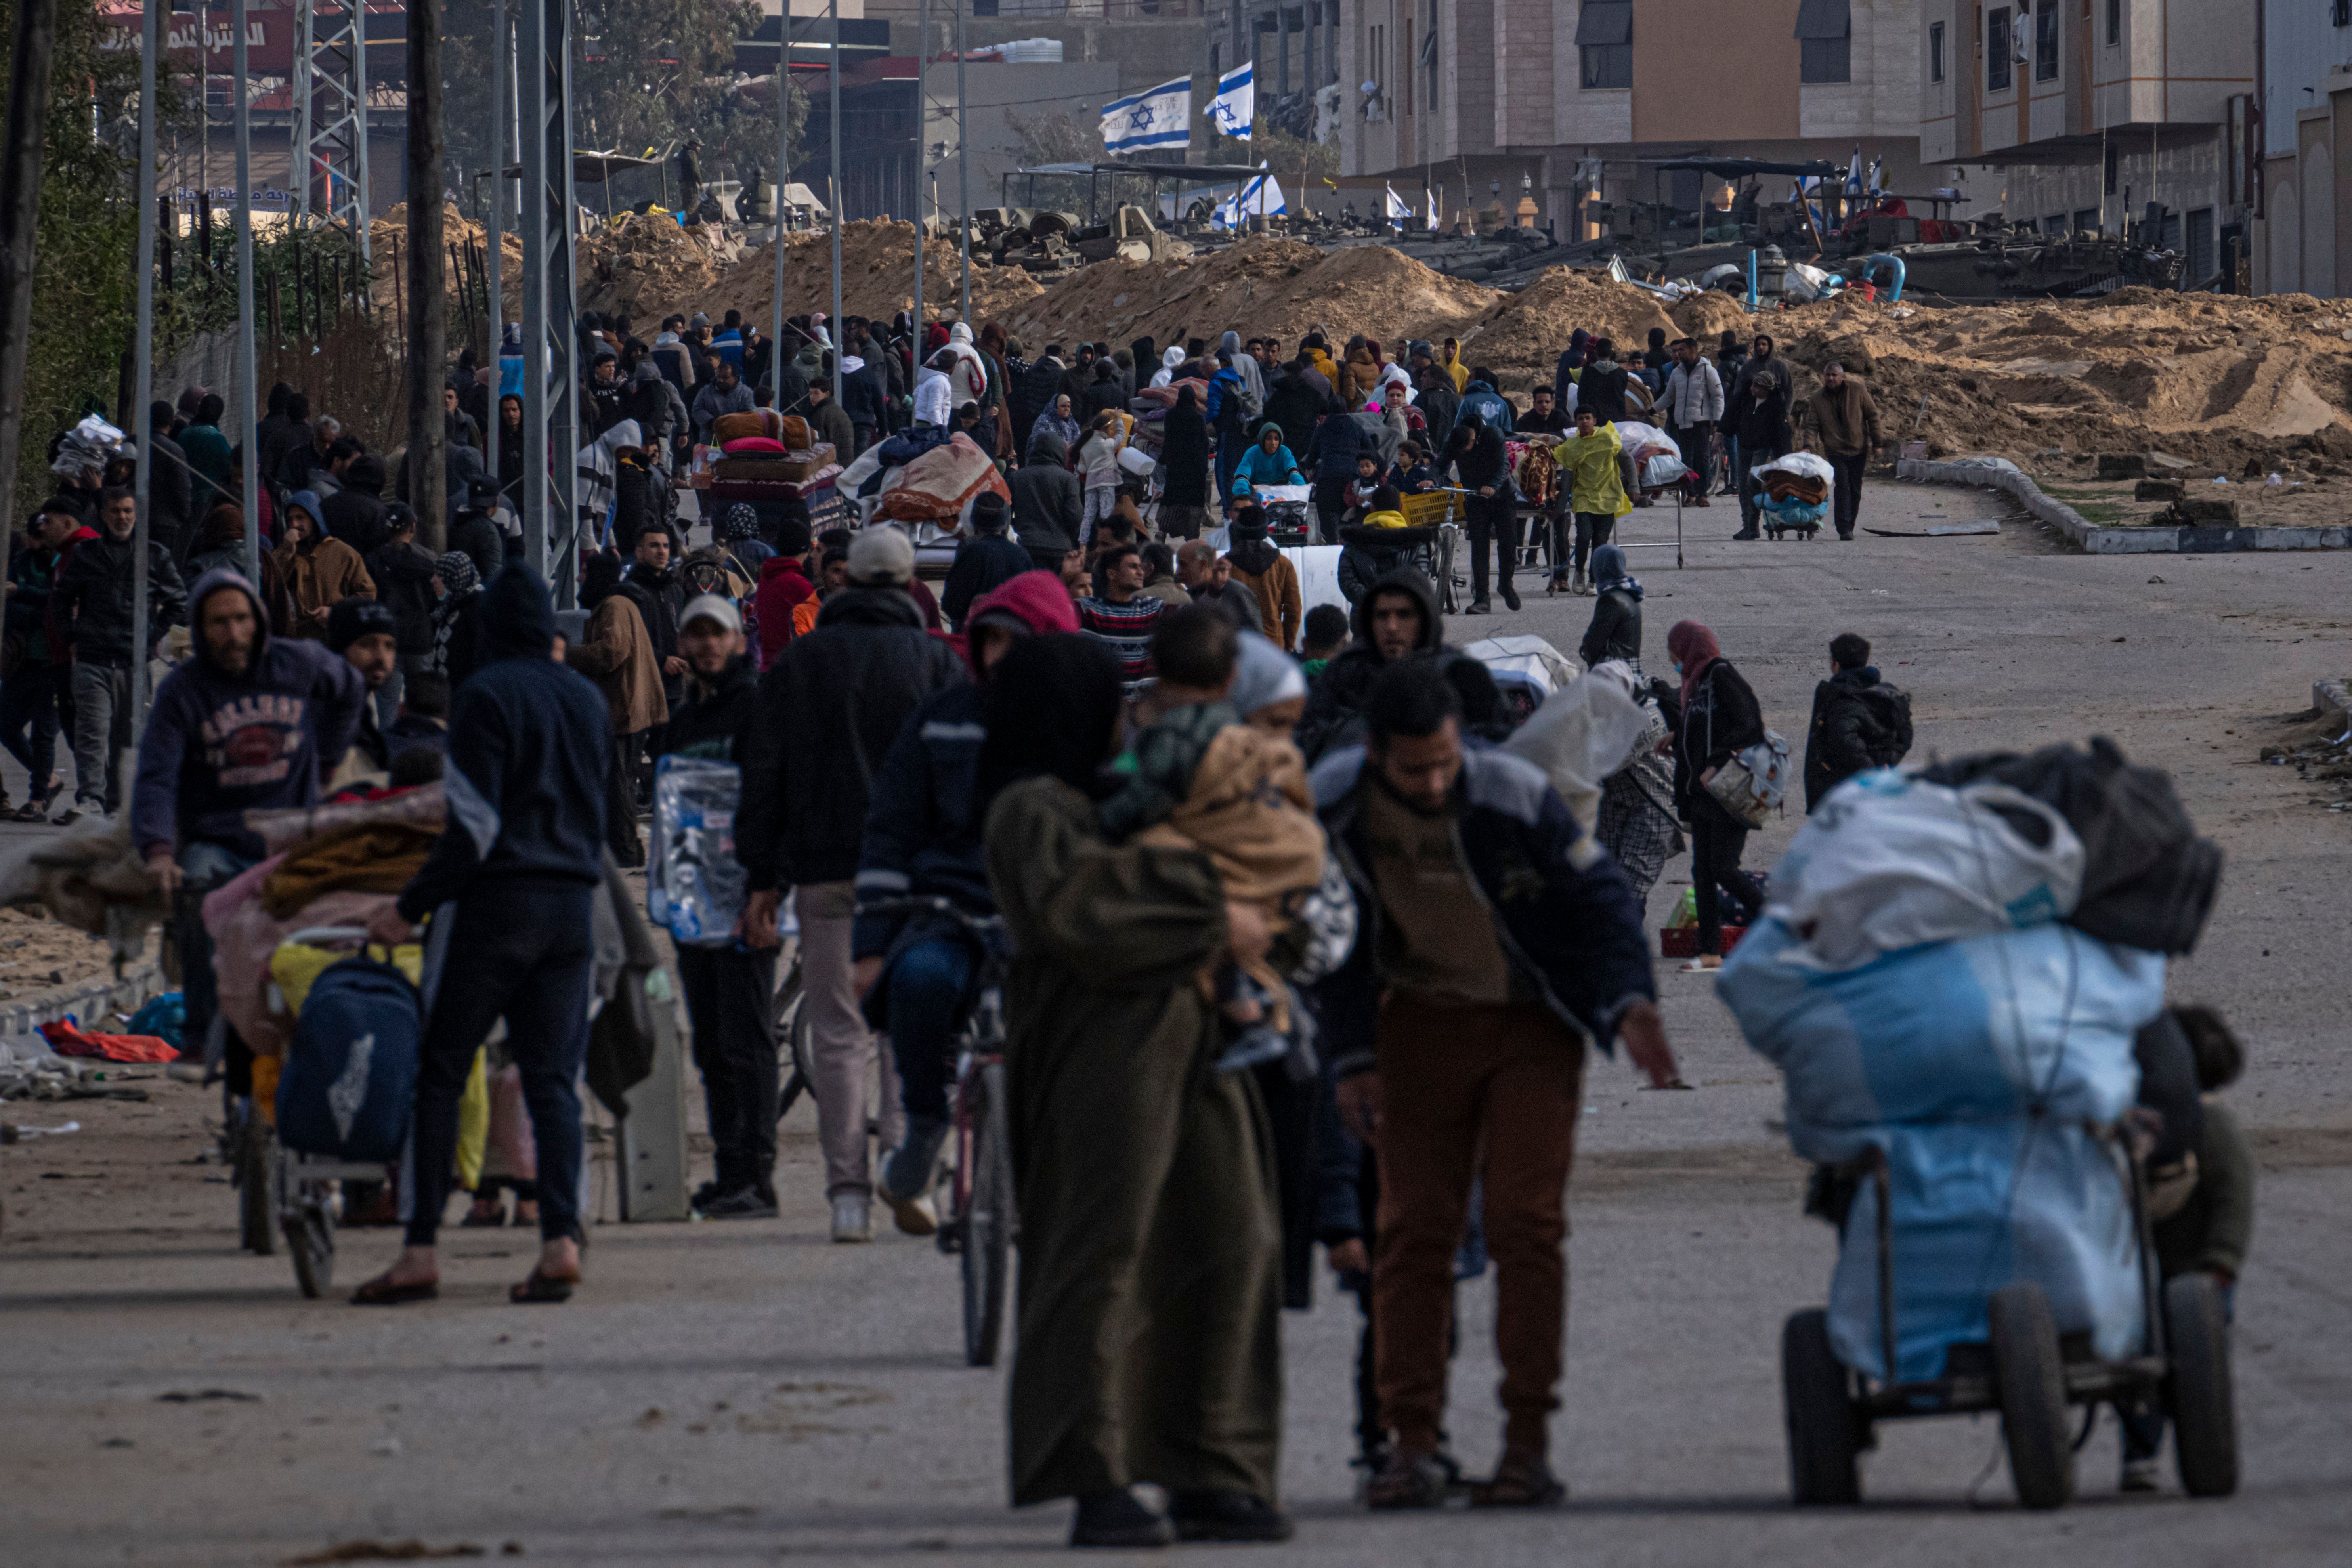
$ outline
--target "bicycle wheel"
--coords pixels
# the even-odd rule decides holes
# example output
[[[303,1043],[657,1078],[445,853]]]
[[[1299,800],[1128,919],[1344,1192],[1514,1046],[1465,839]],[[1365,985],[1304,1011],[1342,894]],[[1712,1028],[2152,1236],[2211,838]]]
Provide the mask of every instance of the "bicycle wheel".
[[[973,1100],[972,1166],[969,1205],[963,1219],[961,1254],[965,1344],[968,1365],[993,1366],[1002,1335],[1014,1217],[1002,1064],[982,1067]]]
[[[299,1213],[288,1215],[283,1225],[299,1289],[306,1300],[322,1297],[331,1282],[335,1252],[334,1232],[321,1198],[314,1192],[306,1194]]]
[[[780,1122],[804,1091],[814,1098],[811,1068],[812,1061],[811,1029],[800,964],[796,959],[775,995],[773,1020],[782,1084],[777,1116]]]

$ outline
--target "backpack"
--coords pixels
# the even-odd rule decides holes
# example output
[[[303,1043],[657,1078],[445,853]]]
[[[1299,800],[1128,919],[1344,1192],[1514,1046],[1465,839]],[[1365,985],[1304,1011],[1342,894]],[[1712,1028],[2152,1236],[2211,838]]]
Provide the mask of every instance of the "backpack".
[[[1860,689],[1857,695],[1885,738],[1885,744],[1870,747],[1872,762],[1882,768],[1897,765],[1907,753],[1913,741],[1910,698],[1906,691],[1883,682]]]
[[[407,1135],[418,1074],[423,1018],[417,991],[395,965],[360,955],[336,962],[318,976],[304,997],[276,1092],[276,1116],[279,1142],[292,1151],[366,1163],[398,1160]]]

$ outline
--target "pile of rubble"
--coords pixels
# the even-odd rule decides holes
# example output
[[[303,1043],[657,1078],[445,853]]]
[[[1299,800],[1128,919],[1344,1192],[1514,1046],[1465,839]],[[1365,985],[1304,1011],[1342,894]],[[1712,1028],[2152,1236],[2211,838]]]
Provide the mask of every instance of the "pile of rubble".
[[[575,251],[575,294],[580,309],[627,315],[635,322],[653,323],[673,308],[676,300],[709,289],[740,260],[741,247],[716,224],[682,227],[667,213],[629,216],[604,230],[582,237]]]
[[[984,209],[974,214],[973,237],[976,261],[984,253],[991,265],[1017,267],[1029,273],[1050,275],[1071,271],[1087,263],[1116,259],[1137,263],[1187,260],[1195,253],[1192,244],[1157,226],[1142,208],[1124,205],[1115,210],[1108,223],[1088,226],[1075,212],[1010,207]],[[930,233],[949,244],[960,238],[952,225],[935,227]]]
[[[843,314],[884,321],[911,308],[915,226],[910,222],[851,220],[842,229]],[[698,289],[664,299],[660,310],[707,314],[716,322],[731,308],[765,326],[774,305],[777,254],[772,242],[745,250],[736,265]],[[831,311],[832,246],[829,233],[789,232],[782,237],[785,315]],[[973,317],[980,322],[1003,316],[1040,292],[1040,285],[1019,267],[984,266],[976,253],[971,276]],[[960,296],[961,268],[958,246],[949,237],[925,240],[925,317],[953,313]]]

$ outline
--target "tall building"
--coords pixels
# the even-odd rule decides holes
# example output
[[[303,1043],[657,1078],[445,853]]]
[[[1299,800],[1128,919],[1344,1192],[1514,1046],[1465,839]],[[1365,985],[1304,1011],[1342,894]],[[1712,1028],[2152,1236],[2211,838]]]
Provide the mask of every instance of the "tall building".
[[[2185,254],[2184,285],[2195,289],[2218,273],[2223,247],[2244,234],[2250,199],[2246,147],[2255,73],[2254,5],[2241,0],[1916,0],[1921,73],[1918,106],[1920,153],[1927,161],[1996,164],[2005,172],[2002,209],[2011,221],[2028,220],[2054,234],[2082,228],[2115,233],[2146,219],[2152,203],[2163,209],[2150,239]],[[2301,9],[2325,10],[2324,0],[2310,0]]]
[[[1949,170],[1920,167],[1918,0],[1339,0],[1342,173],[1359,184],[1391,184],[1419,207],[1423,189],[1435,193],[1442,215],[1527,195],[1562,241],[1578,237],[1572,227],[1581,200],[1667,202],[1686,212],[1706,196],[1699,174],[1661,174],[1649,163],[1697,153],[1780,162],[1882,162],[1886,189],[1915,194],[1950,184]]]
[[[2251,272],[2255,293],[2303,292],[2328,299],[2352,295],[2352,189],[2347,186],[2352,170],[2352,4],[2345,0],[2259,0],[2260,114],[2253,143],[2258,165],[2250,183],[2252,204]]]

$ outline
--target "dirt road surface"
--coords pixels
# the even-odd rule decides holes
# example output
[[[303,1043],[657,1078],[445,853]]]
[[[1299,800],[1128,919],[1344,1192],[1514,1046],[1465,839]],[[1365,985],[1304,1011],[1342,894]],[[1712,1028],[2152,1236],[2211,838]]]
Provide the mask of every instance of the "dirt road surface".
[[[1571,1503],[1544,1516],[1365,1516],[1352,1500],[1353,1302],[1323,1289],[1314,1311],[1288,1317],[1286,1499],[1301,1521],[1297,1542],[1248,1559],[1284,1563],[2341,1563],[2352,1512],[2352,1071],[2343,1000],[2352,815],[2325,810],[2333,790],[2256,760],[2320,677],[2352,673],[2352,560],[2311,554],[2083,558],[2019,521],[1994,536],[1736,544],[1732,510],[1688,513],[1690,567],[1639,551],[1654,672],[1674,619],[1705,619],[1760,692],[1769,722],[1800,743],[1830,636],[1852,628],[1872,638],[1886,677],[1914,692],[1920,757],[2113,733],[2133,755],[2173,769],[2189,808],[2230,854],[2221,903],[2200,952],[2175,967],[2175,994],[2220,1004],[2249,1040],[2252,1067],[2231,1098],[2259,1140],[2263,1169],[2253,1253],[2236,1301],[2244,1489],[2227,1502],[2118,1496],[2114,1428],[2104,1420],[2081,1457],[2082,1501],[2056,1515],[2014,1509],[1991,1418],[1892,1427],[1865,1464],[1864,1509],[1801,1515],[1788,1508],[1776,1357],[1782,1318],[1825,1297],[1833,1238],[1798,1211],[1802,1173],[1775,1132],[1776,1075],[1743,1046],[1704,976],[1662,973],[1666,1018],[1696,1093],[1640,1093],[1622,1063],[1594,1068],[1573,1190],[1572,1324],[1556,1449]],[[413,1542],[562,1563],[1040,1563],[1056,1559],[1067,1509],[1005,1510],[1003,1376],[960,1364],[953,1268],[925,1242],[828,1245],[810,1111],[789,1119],[777,1222],[597,1228],[583,1291],[559,1309],[507,1306],[531,1247],[518,1232],[449,1229],[443,1300],[387,1313],[298,1300],[287,1262],[236,1251],[230,1192],[205,1154],[207,1097],[159,1080],[149,1104],[71,1107],[85,1131],[5,1152],[0,1245],[0,1559],[27,1568],[90,1563],[264,1564]],[[1474,1469],[1496,1453],[1491,1281],[1467,1285],[1449,1428]],[[1876,485],[1864,520],[1890,526],[2001,514],[1997,497]],[[1532,595],[1523,614],[1452,624],[1455,637],[1532,630],[1572,648],[1591,603]],[[393,1255],[393,1232],[344,1232],[339,1279],[354,1283]],[[1759,833],[1748,863],[1768,866],[1796,825]],[[1683,860],[1654,895],[1653,925],[1682,890]],[[1659,539],[1672,513],[1640,512],[1627,536]],[[8,1119],[55,1123],[58,1107],[9,1107]]]

